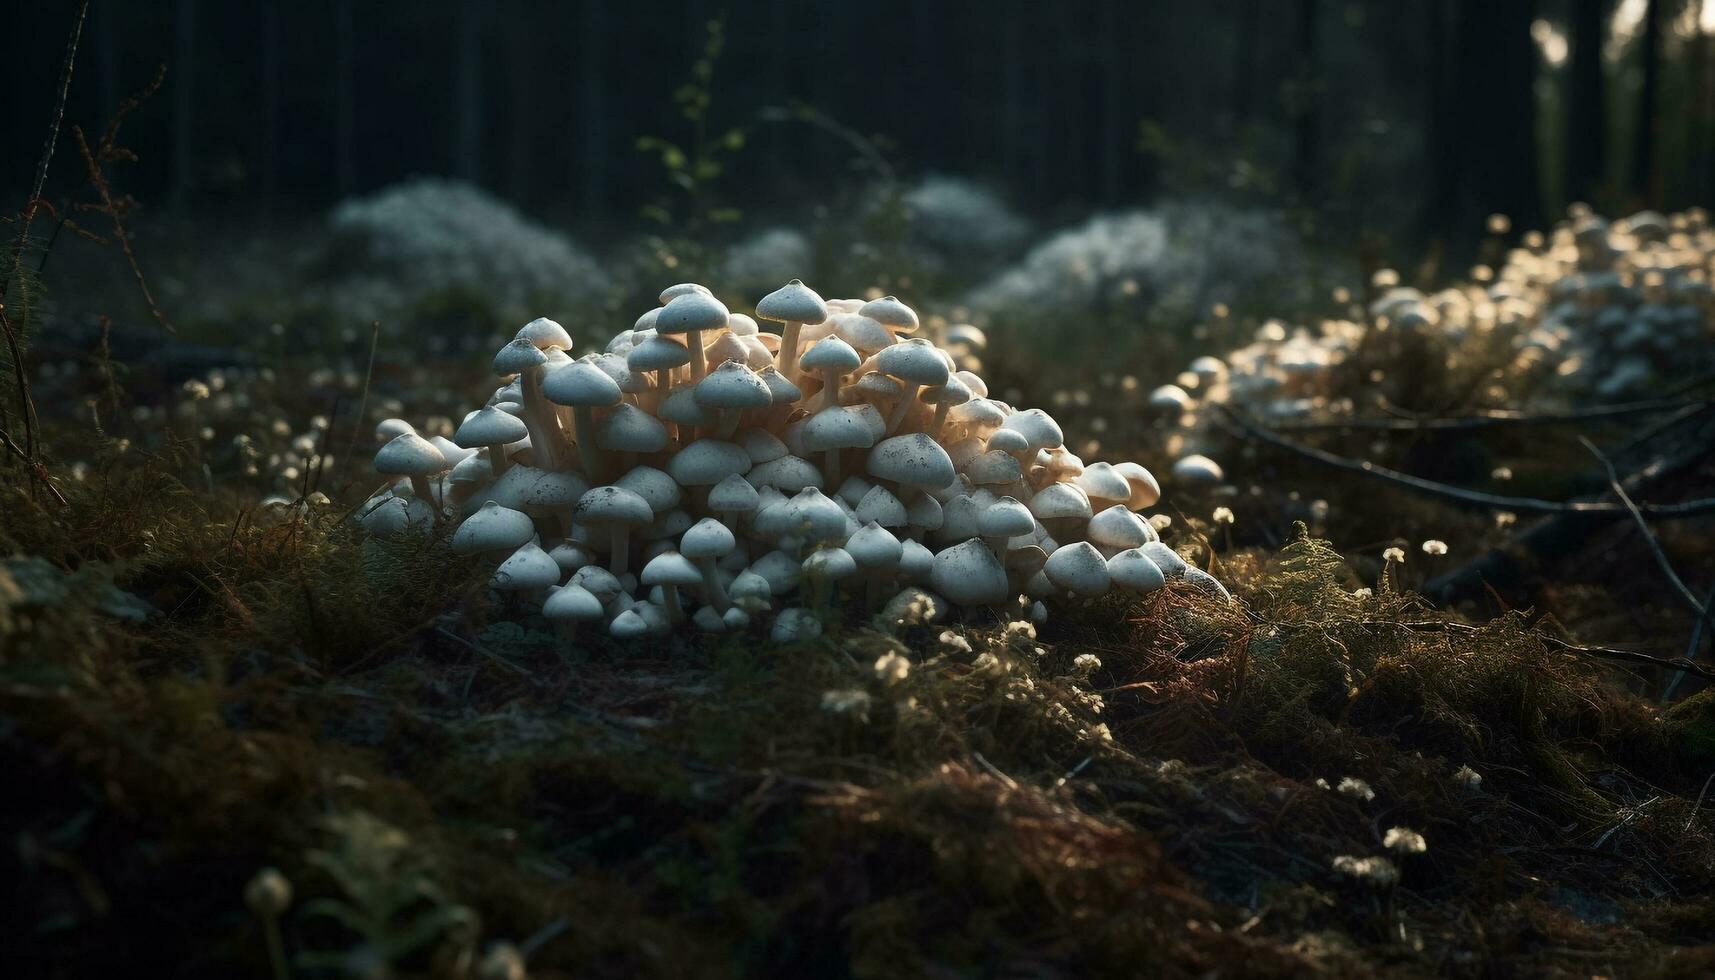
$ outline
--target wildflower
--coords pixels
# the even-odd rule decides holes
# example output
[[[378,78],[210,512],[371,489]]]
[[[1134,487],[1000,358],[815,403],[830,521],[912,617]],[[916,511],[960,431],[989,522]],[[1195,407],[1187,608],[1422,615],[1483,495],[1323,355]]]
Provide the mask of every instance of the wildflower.
[[[1403,549],[1398,547],[1390,547],[1384,551],[1382,555],[1384,562],[1403,563],[1405,559],[1405,553]]]
[[[991,653],[985,652],[976,657],[971,664],[976,673],[994,676],[998,676],[1006,672],[1005,664]]]
[[[1437,539],[1430,539],[1424,541],[1421,546],[1424,553],[1431,556],[1442,556],[1447,554],[1448,548],[1445,542]]]
[[[1425,852],[1427,848],[1426,839],[1418,832],[1402,827],[1393,827],[1386,832],[1383,842],[1384,846],[1391,850],[1401,854],[1420,854]]]
[[[1373,589],[1369,587],[1360,587],[1352,592],[1353,597],[1360,600],[1367,600],[1373,597]]]
[[[1513,472],[1510,467],[1504,466],[1500,466],[1493,469],[1491,473],[1491,478],[1498,481],[1504,481],[1513,479]]]
[[[199,380],[191,379],[183,383],[182,390],[193,400],[204,400],[210,397],[210,390],[207,384]]]
[[[1497,511],[1494,516],[1497,529],[1504,530],[1514,525],[1517,520],[1517,515],[1509,511]]]
[[[1397,868],[1384,857],[1360,857],[1348,855],[1334,857],[1332,864],[1333,870],[1342,875],[1377,888],[1386,888],[1397,883],[1399,876]]]
[[[1452,775],[1455,782],[1463,791],[1476,793],[1481,787],[1483,777],[1468,765],[1463,765]]]
[[[1214,523],[1232,525],[1235,521],[1235,516],[1231,508],[1224,506],[1219,506],[1214,509],[1212,516]]]
[[[830,713],[854,717],[860,720],[867,720],[872,701],[871,697],[867,692],[856,689],[838,689],[824,692],[821,699],[821,708]]]
[[[1074,673],[1085,679],[1089,678],[1094,672],[1101,669],[1102,663],[1100,659],[1092,654],[1085,653],[1075,657],[1071,665]]]
[[[969,642],[965,637],[950,630],[943,630],[937,640],[943,645],[964,653],[972,653],[972,648]]]
[[[878,658],[874,665],[874,669],[877,676],[884,684],[894,684],[904,681],[910,672],[910,663],[908,659],[894,652],[889,652]]]
[[[1158,532],[1162,532],[1168,529],[1172,523],[1172,519],[1169,515],[1163,514],[1158,514],[1150,517],[1149,522],[1152,528]]]
[[[261,869],[244,888],[244,897],[247,905],[258,914],[269,917],[279,917],[291,904],[294,891],[289,880],[277,869],[269,867]]]
[[[1348,776],[1342,778],[1336,787],[1336,791],[1342,795],[1363,802],[1371,802],[1375,797],[1375,792],[1364,779]]]
[[[1007,623],[1005,629],[1005,633],[1008,637],[1020,635],[1033,639],[1037,636],[1034,624],[1025,620],[1015,620]]]

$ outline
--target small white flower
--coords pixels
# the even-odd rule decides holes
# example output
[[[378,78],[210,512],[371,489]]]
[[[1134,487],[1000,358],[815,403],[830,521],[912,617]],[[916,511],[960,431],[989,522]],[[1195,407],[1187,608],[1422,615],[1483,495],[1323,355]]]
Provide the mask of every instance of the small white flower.
[[[906,679],[910,671],[910,663],[908,659],[894,652],[889,652],[878,658],[874,665],[874,669],[877,676],[884,684],[896,684]]]
[[[1365,802],[1373,801],[1375,797],[1375,792],[1365,780],[1355,777],[1348,776],[1342,778],[1336,787],[1336,791],[1350,798]]]
[[[1403,549],[1398,547],[1390,547],[1384,551],[1382,556],[1385,562],[1390,562],[1403,563],[1405,559],[1405,553]]]
[[[1076,656],[1071,665],[1074,673],[1086,679],[1096,671],[1101,669],[1102,663],[1100,659],[1094,655],[1086,653]]]
[[[1466,792],[1477,792],[1481,787],[1483,777],[1468,765],[1464,765],[1452,775],[1455,783]]]
[[[1224,506],[1219,506],[1214,509],[1212,516],[1214,523],[1232,525],[1235,521],[1235,516],[1231,508]]]
[[[1513,472],[1510,467],[1504,466],[1500,466],[1493,469],[1491,475],[1492,479],[1499,481],[1506,481],[1513,479]]]
[[[1517,520],[1517,515],[1510,511],[1497,511],[1494,516],[1495,522],[1497,529],[1504,530],[1514,525]]]
[[[1361,857],[1349,855],[1343,855],[1333,858],[1332,867],[1336,872],[1353,879],[1380,888],[1385,888],[1398,882],[1399,874],[1397,869],[1388,859],[1381,857]]]
[[[1352,592],[1353,597],[1360,600],[1367,600],[1373,597],[1373,589],[1369,587],[1361,587]]]
[[[1385,847],[1400,854],[1420,854],[1425,852],[1427,848],[1426,839],[1418,832],[1402,827],[1393,827],[1386,832],[1383,842]]]
[[[1159,533],[1168,529],[1172,523],[1172,519],[1169,515],[1163,514],[1158,514],[1150,517],[1149,522],[1153,529]]]
[[[1442,556],[1447,554],[1448,548],[1446,543],[1437,539],[1428,539],[1423,542],[1421,546],[1423,552],[1431,556]]]
[[[944,630],[939,634],[938,641],[943,645],[965,653],[970,653],[972,648],[969,642],[965,637],[950,630]]]
[[[831,713],[850,716],[866,721],[872,701],[871,696],[865,691],[854,689],[826,690],[821,697],[821,708]]]
[[[1005,633],[1009,636],[1021,635],[1033,639],[1037,636],[1034,624],[1026,620],[1015,620],[1007,623]]]

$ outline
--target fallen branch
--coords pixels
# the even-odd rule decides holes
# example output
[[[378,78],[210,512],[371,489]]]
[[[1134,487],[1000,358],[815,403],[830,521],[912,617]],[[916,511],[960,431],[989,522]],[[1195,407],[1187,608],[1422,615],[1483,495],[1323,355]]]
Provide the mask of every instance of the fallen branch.
[[[1579,435],[1579,441],[1603,466],[1607,474],[1611,490],[1626,508],[1643,535],[1645,542],[1665,576],[1678,594],[1694,612],[1699,623],[1708,618],[1709,612],[1685,584],[1671,564],[1642,513],[1624,488],[1611,461],[1592,441]]]
[[[1554,501],[1535,498],[1498,495],[1465,489],[1415,476],[1365,460],[1355,460],[1286,439],[1248,420],[1228,406],[1216,405],[1222,415],[1240,430],[1238,434],[1330,467],[1371,477],[1410,489],[1424,495],[1478,507],[1528,513],[1599,515],[1623,515],[1629,511],[1623,504],[1601,500]],[[1657,518],[1686,518],[1715,512],[1715,498],[1702,498],[1671,504],[1636,504],[1641,512]]]
[[[0,428],[0,439],[9,451],[22,459],[26,469],[35,480],[40,483],[61,506],[67,506],[68,502],[43,466],[17,446],[9,434]]]
[[[1677,399],[1655,399],[1558,412],[1526,413],[1515,410],[1497,409],[1459,417],[1432,416],[1409,414],[1386,418],[1355,418],[1331,421],[1284,421],[1274,426],[1274,431],[1315,432],[1350,430],[1417,431],[1468,431],[1511,426],[1545,426],[1602,420],[1709,406],[1708,402]]]

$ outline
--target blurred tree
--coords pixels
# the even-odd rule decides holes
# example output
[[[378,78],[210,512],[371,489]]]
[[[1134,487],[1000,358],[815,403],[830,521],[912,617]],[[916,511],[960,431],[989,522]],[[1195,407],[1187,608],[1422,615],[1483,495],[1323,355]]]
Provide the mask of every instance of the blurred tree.
[[[1318,0],[1297,0],[1296,37],[1297,68],[1289,101],[1293,123],[1293,148],[1291,169],[1294,187],[1302,203],[1313,207],[1318,198],[1321,184],[1317,104],[1319,100],[1318,88],[1320,84],[1318,56],[1320,5]]]
[[[355,150],[354,146],[355,120],[354,49],[355,45],[354,0],[334,0],[335,77],[335,140],[336,186],[341,197],[349,196],[356,190]]]
[[[259,164],[261,189],[260,194],[264,221],[271,220],[279,190],[279,170],[281,146],[281,47],[279,13],[277,0],[261,0],[259,14],[261,25],[261,71],[263,144]]]
[[[175,207],[184,207],[194,182],[193,133],[196,98],[194,87],[196,55],[196,0],[177,0],[174,22],[175,37],[173,52],[173,107],[172,178],[171,197]]]
[[[1651,207],[1659,206],[1661,195],[1661,178],[1656,159],[1656,145],[1660,128],[1658,112],[1662,49],[1662,29],[1666,13],[1664,0],[1647,0],[1638,55],[1641,63],[1641,82],[1635,114],[1630,173],[1631,192],[1639,204]]]
[[[580,58],[581,74],[578,87],[578,124],[581,130],[579,144],[583,174],[581,201],[585,214],[598,214],[605,205],[608,188],[607,174],[608,130],[607,92],[604,63],[606,19],[605,0],[584,0],[582,7]]]
[[[481,148],[483,136],[483,69],[482,64],[484,3],[466,2],[459,6],[456,70],[453,116],[455,140],[452,157],[452,169],[455,175],[474,181],[481,178]]]
[[[1608,0],[1570,0],[1570,38],[1571,46],[1570,89],[1567,112],[1566,193],[1573,200],[1596,203],[1603,198],[1607,136],[1603,52],[1608,11]]]

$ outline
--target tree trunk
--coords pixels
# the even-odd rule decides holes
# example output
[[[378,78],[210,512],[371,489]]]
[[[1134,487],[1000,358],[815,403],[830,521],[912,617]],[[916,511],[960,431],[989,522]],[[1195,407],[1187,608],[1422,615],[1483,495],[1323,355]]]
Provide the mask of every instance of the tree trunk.
[[[608,191],[607,120],[607,94],[604,67],[605,0],[586,0],[583,4],[582,43],[582,74],[579,85],[578,102],[582,138],[581,142],[582,184],[582,204],[586,217],[597,215],[603,210]]]
[[[354,49],[355,45],[354,0],[337,0],[334,7],[335,23],[335,138],[336,180],[339,195],[343,198],[351,195],[356,189],[355,154],[354,144],[355,130],[355,104]]]
[[[272,220],[279,188],[279,157],[282,145],[280,136],[281,66],[279,13],[277,0],[262,0],[259,13],[261,20],[261,84],[263,96],[262,115],[263,135],[260,172],[261,194],[264,222]]]
[[[176,6],[173,69],[175,73],[173,105],[172,178],[171,200],[175,208],[181,209],[186,205],[194,180],[192,159],[195,100],[195,42],[196,0],[178,0]]]
[[[1320,192],[1318,115],[1316,109],[1319,98],[1316,88],[1319,82],[1318,46],[1320,3],[1316,0],[1298,0],[1296,30],[1297,61],[1293,113],[1293,133],[1292,170],[1293,183],[1302,204],[1311,205],[1318,200]]]
[[[453,170],[456,175],[470,181],[480,181],[481,146],[483,133],[482,118],[482,45],[483,5],[475,2],[461,3],[458,28],[454,110],[455,140],[453,154]]]
[[[1536,0],[1518,0],[1494,6],[1484,0],[1465,0],[1459,6],[1457,98],[1452,109],[1465,119],[1465,131],[1453,137],[1462,154],[1463,206],[1453,212],[1461,239],[1478,235],[1483,217],[1494,212],[1509,215],[1518,229],[1540,227],[1535,78],[1538,53],[1530,29],[1535,17]]]
[[[1660,122],[1657,114],[1660,79],[1662,36],[1662,23],[1665,17],[1665,4],[1660,0],[1647,0],[1639,56],[1641,60],[1642,78],[1635,115],[1631,164],[1631,187],[1636,200],[1644,206],[1655,207],[1660,203],[1660,176],[1656,159],[1656,145]]]
[[[1570,87],[1567,116],[1566,175],[1566,194],[1572,200],[1596,204],[1602,196],[1607,146],[1605,83],[1602,55],[1607,9],[1606,0],[1571,0],[1570,33],[1571,44]]]

